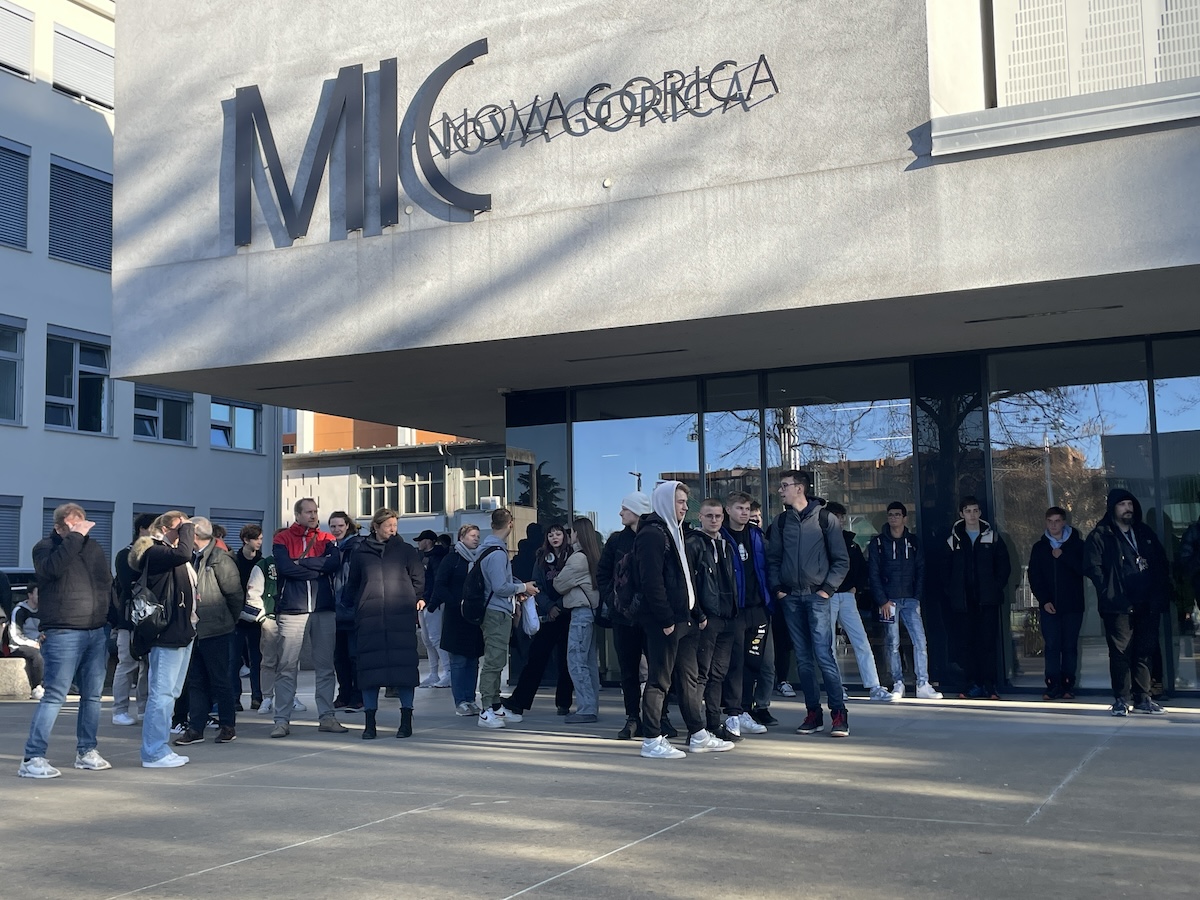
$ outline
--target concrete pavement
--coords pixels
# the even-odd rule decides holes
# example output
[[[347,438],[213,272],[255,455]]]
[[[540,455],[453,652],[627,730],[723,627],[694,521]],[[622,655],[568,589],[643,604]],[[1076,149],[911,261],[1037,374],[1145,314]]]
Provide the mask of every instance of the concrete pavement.
[[[49,754],[64,776],[43,782],[15,777],[33,702],[0,702],[0,799],[4,811],[0,896],[15,898],[241,898],[782,897],[1050,897],[1195,896],[1199,826],[1200,703],[1168,703],[1168,716],[1112,719],[1100,698],[1072,703],[851,702],[849,740],[794,735],[803,704],[778,699],[772,707],[783,724],[762,736],[749,736],[731,752],[670,761],[641,760],[638,743],[611,740],[623,720],[617,691],[604,690],[600,725],[566,727],[543,697],[521,725],[492,733],[452,714],[449,690],[419,690],[413,739],[395,740],[395,701],[385,701],[378,741],[360,740],[361,716],[343,715],[348,735],[318,734],[308,672],[306,713],[298,714],[289,739],[268,740],[269,720],[248,712],[240,717],[237,742],[184,747],[193,762],[178,770],[144,770],[137,764],[140,729],[114,727],[105,701],[99,749],[115,766],[105,773],[73,770],[74,705],[63,709]]]

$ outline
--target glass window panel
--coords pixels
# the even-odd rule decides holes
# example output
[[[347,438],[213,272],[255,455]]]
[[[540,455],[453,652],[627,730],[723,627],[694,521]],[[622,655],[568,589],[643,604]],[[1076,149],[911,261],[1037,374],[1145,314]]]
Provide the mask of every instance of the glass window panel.
[[[478,509],[477,482],[470,480],[464,481],[464,503],[466,509]]]
[[[231,422],[230,408],[227,404],[211,403],[210,419],[215,422],[227,423]]]
[[[47,339],[46,385],[46,394],[51,397],[70,399],[74,398],[74,343],[53,339]]]
[[[390,509],[394,510],[398,510],[399,506],[399,487],[394,485],[386,488],[386,492],[381,489],[381,498],[386,493],[386,501],[385,505]]]
[[[445,507],[444,494],[444,483],[439,481],[432,484],[430,490],[430,503],[429,512],[433,514],[443,513]]]
[[[1085,535],[1105,513],[1107,492],[1116,486],[1132,491],[1139,499],[1151,525],[1157,517],[1151,450],[1144,343],[1138,342],[995,354],[989,358],[989,421],[994,508],[992,520],[1008,542],[1014,572],[1009,587],[1004,656],[1010,681],[1017,686],[1041,686],[1044,679],[1044,663],[1037,604],[1029,589],[1026,569],[1030,549],[1044,530],[1044,509],[1053,504],[1067,509],[1073,525]],[[1109,686],[1107,651],[1091,582],[1087,582],[1085,619],[1081,635],[1079,686],[1101,688]]]
[[[45,418],[46,424],[65,427],[73,427],[73,410],[71,407],[48,403],[47,402]]]
[[[188,441],[188,421],[190,404],[184,401],[168,400],[162,400],[162,421],[163,439],[184,442]]]
[[[759,387],[759,377],[755,375],[744,375],[740,376],[725,376],[709,378],[705,380],[705,410],[709,412],[745,409],[756,409],[760,406]]]
[[[221,448],[231,448],[231,437],[229,427],[213,424],[210,429],[210,442],[211,446]]]
[[[158,398],[141,394],[135,394],[134,403],[135,408],[150,411],[158,411]]]
[[[368,487],[362,487],[360,490],[360,503],[359,516],[369,516],[373,514],[374,510],[372,503],[372,490]]]
[[[0,359],[0,420],[12,421],[17,419],[18,399],[18,370],[16,361],[12,360]]]
[[[135,435],[144,437],[157,438],[158,420],[155,418],[135,415],[134,421],[135,427],[134,429]]]
[[[705,494],[723,499],[730,491],[744,491],[761,502],[764,494],[761,464],[763,414],[760,409],[706,413],[704,417],[705,443],[704,447],[706,480]]]
[[[16,353],[18,348],[18,332],[13,329],[0,327],[0,352]]]
[[[79,379],[78,430],[98,433],[106,431],[107,419],[107,376],[80,372]]]
[[[95,368],[108,369],[108,349],[97,345],[87,344],[80,344],[80,365]]]
[[[1154,390],[1161,480],[1165,490],[1163,501],[1163,530],[1167,550],[1173,562],[1176,604],[1174,614],[1169,617],[1171,632],[1170,669],[1174,674],[1173,690],[1194,690],[1200,687],[1200,655],[1197,651],[1196,635],[1200,614],[1197,610],[1197,579],[1179,559],[1179,547],[1185,531],[1200,520],[1200,337],[1155,341],[1153,348],[1155,377]]]
[[[556,522],[564,522],[568,517],[568,479],[567,426],[563,424],[537,424],[507,428],[506,440],[513,462],[509,471],[508,495],[511,499],[510,506],[518,522],[517,533],[529,535],[529,529],[537,524],[544,526]],[[532,559],[530,559],[526,580],[532,577]],[[526,559],[521,556],[521,563],[515,563],[520,567]]]
[[[241,407],[233,408],[234,416],[234,438],[238,449],[257,450],[257,429],[256,425],[257,415],[257,410]]]

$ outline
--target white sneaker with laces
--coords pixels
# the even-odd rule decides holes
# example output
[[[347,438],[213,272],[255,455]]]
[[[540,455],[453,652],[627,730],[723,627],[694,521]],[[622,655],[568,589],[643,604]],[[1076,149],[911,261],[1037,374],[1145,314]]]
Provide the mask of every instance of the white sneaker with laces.
[[[501,705],[500,709],[496,711],[497,715],[507,722],[516,723],[523,721],[523,715],[514,712]]]
[[[187,730],[187,726],[181,723],[172,727],[170,733],[174,735],[178,735],[182,734]]]
[[[177,754],[173,752],[157,760],[150,762],[142,761],[142,767],[147,768],[174,768],[184,766],[190,761],[189,757]]]
[[[430,688],[434,687],[439,679],[439,676],[435,673],[431,672],[423,681],[419,683],[418,687],[423,688]]]
[[[304,712],[308,709],[306,705],[300,701],[298,697],[294,697],[293,705],[293,709],[296,711]]]
[[[94,747],[82,755],[77,755],[74,765],[75,768],[80,769],[98,771],[112,768],[111,764],[101,757]]]
[[[477,718],[477,726],[492,729],[506,728],[506,724],[505,719],[499,716],[494,710],[487,708],[481,712]]]
[[[38,685],[31,690],[31,699],[39,701],[44,697],[45,691],[43,685]]]
[[[891,702],[895,700],[895,696],[881,685],[876,685],[870,689],[870,700],[881,702]]]
[[[796,692],[789,682],[783,681],[777,687],[777,693],[784,697],[793,698],[797,696]]]
[[[903,681],[898,681],[893,684],[892,695],[894,700],[898,700],[903,699],[905,688]]]
[[[55,778],[61,775],[60,771],[51,765],[45,757],[34,757],[22,762],[18,771],[18,777],[44,779]]]
[[[733,749],[734,743],[717,738],[706,730],[702,730],[690,737],[688,748],[692,753],[709,752],[720,752]]]
[[[640,755],[645,758],[658,759],[672,759],[683,758],[687,755],[682,751],[670,745],[665,736],[661,736],[654,738],[643,739]]]
[[[748,734],[762,734],[767,732],[767,728],[752,718],[749,713],[743,712],[738,718],[739,727],[736,733],[743,735]],[[727,728],[729,727],[727,720]]]
[[[738,736],[741,736],[741,720],[740,716],[728,716],[725,720],[724,724],[727,731]]]
[[[451,677],[448,672],[440,678],[433,686],[434,688],[441,689],[449,688],[452,686],[451,681]]]
[[[112,717],[112,724],[116,726],[132,726],[137,724],[137,720],[134,716],[127,712],[115,712]]]
[[[244,678],[248,677],[250,675],[250,671],[249,667],[242,665],[239,670],[239,677]]]
[[[916,696],[918,699],[933,700],[938,700],[943,699],[943,694],[934,689],[928,682],[916,685]]]
[[[259,715],[267,715],[271,713],[273,708],[273,700],[269,697],[265,697],[256,713]]]

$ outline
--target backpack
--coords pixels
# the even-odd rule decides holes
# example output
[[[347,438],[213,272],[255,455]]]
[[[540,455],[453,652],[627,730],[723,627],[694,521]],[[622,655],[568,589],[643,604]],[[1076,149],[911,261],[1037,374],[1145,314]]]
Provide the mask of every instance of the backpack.
[[[491,552],[502,549],[494,545],[485,549],[470,569],[463,584],[461,604],[461,613],[464,620],[473,625],[482,625],[491,593],[486,583],[482,569],[482,562]]]
[[[134,625],[131,637],[131,656],[135,659],[141,660],[147,655],[157,639],[166,628],[170,620],[170,612],[166,605],[150,590],[147,584],[149,563],[143,560],[144,566],[138,581],[132,586],[127,609],[127,617]]]
[[[642,600],[637,582],[636,569],[632,548],[621,556],[614,567],[612,620],[619,624],[634,624],[640,609]]]

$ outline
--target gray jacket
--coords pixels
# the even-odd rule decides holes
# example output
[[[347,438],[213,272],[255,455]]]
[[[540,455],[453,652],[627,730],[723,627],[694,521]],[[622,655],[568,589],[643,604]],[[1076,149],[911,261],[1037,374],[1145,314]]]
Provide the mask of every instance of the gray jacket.
[[[773,522],[767,550],[767,566],[772,595],[782,592],[789,594],[806,594],[824,591],[832,597],[849,572],[850,561],[838,518],[830,514],[820,515],[823,500],[811,499],[802,513],[790,508]],[[825,522],[824,534],[821,525],[822,518]]]
[[[563,598],[563,609],[585,608],[597,609],[599,603],[599,593],[593,581],[586,555],[581,550],[577,541],[573,545],[574,552],[567,559],[562,570],[553,580],[553,585]]]
[[[489,535],[481,544],[479,549],[480,557],[485,549],[491,546],[500,547],[502,552],[493,552],[482,558],[481,566],[485,583],[489,592],[487,609],[505,612],[511,615],[515,609],[513,597],[525,589],[524,583],[514,578],[506,542],[494,535]]]

